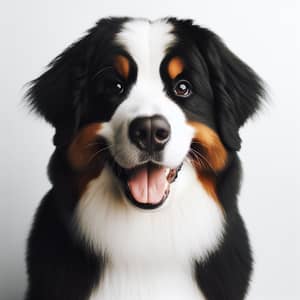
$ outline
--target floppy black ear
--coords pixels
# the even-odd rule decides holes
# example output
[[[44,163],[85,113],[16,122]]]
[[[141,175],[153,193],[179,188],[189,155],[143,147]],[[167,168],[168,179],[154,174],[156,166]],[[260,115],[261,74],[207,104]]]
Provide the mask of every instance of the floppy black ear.
[[[31,86],[27,94],[27,97],[33,109],[41,115],[56,128],[56,133],[54,139],[54,145],[60,145],[67,144],[78,124],[80,117],[81,106],[84,101],[85,93],[85,84],[87,80],[87,70],[89,55],[88,47],[89,39],[89,35],[87,35],[80,40],[72,45],[52,61],[48,66],[48,70],[36,79],[31,82]]]
[[[253,70],[249,67],[230,51],[217,35],[206,29],[195,26],[196,30],[196,37],[197,45],[206,62],[208,69],[216,103],[218,128],[221,138],[226,146],[230,149],[236,151],[240,149],[241,141],[239,134],[239,129],[251,115],[257,111],[264,93],[263,83]]]

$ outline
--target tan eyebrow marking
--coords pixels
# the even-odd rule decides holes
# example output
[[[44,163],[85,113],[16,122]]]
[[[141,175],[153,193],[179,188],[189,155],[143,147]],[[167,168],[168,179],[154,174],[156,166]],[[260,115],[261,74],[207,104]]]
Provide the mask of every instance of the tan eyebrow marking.
[[[122,55],[117,55],[115,58],[115,66],[119,74],[123,76],[126,80],[127,79],[129,74],[130,68],[129,60],[124,56]]]
[[[182,59],[178,56],[174,56],[169,62],[167,70],[168,70],[168,73],[171,79],[173,79],[181,73],[183,73],[182,72],[184,68],[184,63]]]

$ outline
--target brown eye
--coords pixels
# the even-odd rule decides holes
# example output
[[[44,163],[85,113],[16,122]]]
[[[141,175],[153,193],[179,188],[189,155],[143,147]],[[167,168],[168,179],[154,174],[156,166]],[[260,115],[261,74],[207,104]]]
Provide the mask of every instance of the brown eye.
[[[176,96],[183,97],[185,98],[190,96],[192,92],[191,84],[186,80],[181,80],[176,83],[174,88],[174,92]]]

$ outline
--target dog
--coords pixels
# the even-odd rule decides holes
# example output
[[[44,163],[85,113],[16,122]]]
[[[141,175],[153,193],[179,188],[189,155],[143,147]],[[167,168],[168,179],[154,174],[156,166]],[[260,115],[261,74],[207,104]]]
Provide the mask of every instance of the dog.
[[[244,300],[249,284],[253,263],[247,232],[237,206],[241,174],[241,165],[237,153],[241,145],[239,129],[260,107],[264,94],[263,82],[254,71],[232,53],[215,33],[190,21],[170,17],[153,21],[135,18],[103,18],[82,37],[51,62],[46,71],[31,83],[27,96],[30,106],[55,128],[54,144],[55,150],[49,162],[48,171],[52,187],[43,199],[36,213],[28,240],[27,255],[28,286],[25,299],[30,300],[151,300],[155,299],[190,300]]]

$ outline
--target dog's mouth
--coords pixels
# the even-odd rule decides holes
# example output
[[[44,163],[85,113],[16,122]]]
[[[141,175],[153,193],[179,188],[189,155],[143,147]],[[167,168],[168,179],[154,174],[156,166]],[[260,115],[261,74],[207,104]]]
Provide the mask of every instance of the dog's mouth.
[[[165,202],[169,195],[171,183],[175,181],[177,175],[181,168],[181,164],[178,168],[167,168],[167,167],[152,163],[143,164],[131,169],[125,169],[115,163],[113,168],[116,175],[122,183],[126,195],[129,201],[138,208],[147,209],[154,209],[160,207]]]

